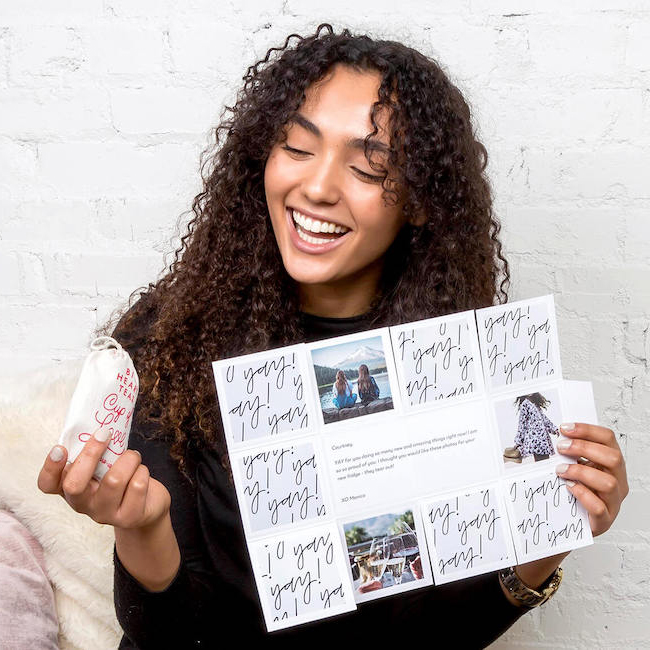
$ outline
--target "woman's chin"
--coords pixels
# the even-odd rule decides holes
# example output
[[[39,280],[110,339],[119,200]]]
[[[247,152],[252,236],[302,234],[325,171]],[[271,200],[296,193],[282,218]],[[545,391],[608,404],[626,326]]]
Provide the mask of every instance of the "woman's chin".
[[[336,282],[336,276],[330,272],[320,271],[313,268],[313,264],[309,269],[302,265],[290,264],[285,264],[285,269],[290,277],[298,284],[306,287],[330,284]]]

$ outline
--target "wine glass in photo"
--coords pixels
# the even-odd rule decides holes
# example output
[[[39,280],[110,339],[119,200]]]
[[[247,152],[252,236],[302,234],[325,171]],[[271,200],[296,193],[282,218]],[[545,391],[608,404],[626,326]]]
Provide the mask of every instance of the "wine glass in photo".
[[[405,522],[403,524],[405,531],[401,536],[404,547],[403,551],[403,555],[407,560],[412,561],[419,553],[419,547],[417,537],[415,531]]]
[[[388,561],[388,550],[386,537],[380,538],[373,538],[370,550],[370,557],[369,566],[373,579],[381,581],[383,575]]]
[[[417,537],[415,532],[406,521],[399,521],[399,532],[391,536],[389,540],[390,555],[391,559],[404,559],[404,566],[396,565],[395,570],[403,572],[406,567],[410,570],[413,578],[418,580],[421,575],[419,571],[414,571],[412,566],[419,554],[419,549]],[[394,571],[393,575],[396,576]]]
[[[401,535],[400,535],[390,537],[388,541],[389,559],[387,564],[386,571],[390,571],[392,574],[396,584],[401,584],[404,568],[406,563],[405,546]]]
[[[404,557],[394,557],[389,559],[386,566],[386,571],[391,573],[393,577],[395,584],[401,584],[406,560]]]

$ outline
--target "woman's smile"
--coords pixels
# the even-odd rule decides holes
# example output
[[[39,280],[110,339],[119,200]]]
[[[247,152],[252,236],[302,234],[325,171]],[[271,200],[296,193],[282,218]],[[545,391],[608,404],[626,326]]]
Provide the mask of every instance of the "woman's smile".
[[[287,214],[292,242],[298,249],[309,254],[321,254],[331,250],[340,244],[351,230],[345,227],[328,220],[313,218],[291,208],[287,208]]]

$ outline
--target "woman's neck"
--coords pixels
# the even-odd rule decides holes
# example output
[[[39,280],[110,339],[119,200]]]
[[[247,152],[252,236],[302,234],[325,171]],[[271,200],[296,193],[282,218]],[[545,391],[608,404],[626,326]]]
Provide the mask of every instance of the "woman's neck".
[[[379,285],[379,274],[370,276],[366,273],[360,278],[348,278],[335,284],[299,284],[300,311],[317,316],[335,318],[347,318],[365,314],[369,311]]]

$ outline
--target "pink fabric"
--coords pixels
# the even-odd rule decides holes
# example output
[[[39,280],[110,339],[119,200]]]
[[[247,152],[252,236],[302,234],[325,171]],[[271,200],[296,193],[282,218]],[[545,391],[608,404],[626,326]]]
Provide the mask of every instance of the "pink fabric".
[[[45,571],[43,552],[39,543],[23,525],[7,512],[0,510],[0,647],[4,650],[23,650],[27,648],[58,649],[58,625],[53,592]]]

